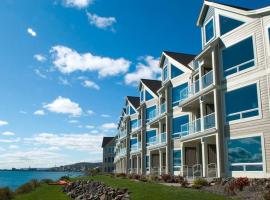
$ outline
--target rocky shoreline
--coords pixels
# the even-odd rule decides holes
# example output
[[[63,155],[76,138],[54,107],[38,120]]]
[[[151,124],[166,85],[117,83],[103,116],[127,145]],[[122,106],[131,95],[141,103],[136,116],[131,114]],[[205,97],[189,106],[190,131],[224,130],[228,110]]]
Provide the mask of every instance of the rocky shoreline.
[[[131,198],[127,189],[115,189],[111,187],[109,187],[104,184],[103,183],[89,180],[80,180],[71,183],[65,187],[63,191],[70,197],[73,199],[78,200],[128,200]]]

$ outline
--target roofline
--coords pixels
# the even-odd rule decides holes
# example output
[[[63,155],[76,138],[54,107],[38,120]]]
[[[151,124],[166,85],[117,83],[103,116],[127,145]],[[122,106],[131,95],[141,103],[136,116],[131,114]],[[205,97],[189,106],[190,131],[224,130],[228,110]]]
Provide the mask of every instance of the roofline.
[[[264,7],[259,9],[251,10],[245,10],[238,8],[233,7],[231,6],[218,3],[205,0],[204,2],[197,21],[197,26],[202,26],[202,18],[205,11],[206,13],[206,9],[211,6],[217,8],[225,10],[242,15],[247,16],[254,17],[259,16],[265,14],[269,12],[270,14],[270,6]]]
[[[180,62],[175,59],[167,54],[166,52],[170,52],[168,51],[163,51],[161,57],[159,65],[160,68],[162,68],[161,64],[163,59],[163,57],[168,57],[172,59],[178,63],[179,63],[185,67],[186,67],[190,70],[192,70],[192,69],[187,63],[187,65]],[[182,53],[184,54],[192,56],[194,56],[195,59],[196,55],[187,53]],[[177,52],[171,52],[174,53],[179,53]]]

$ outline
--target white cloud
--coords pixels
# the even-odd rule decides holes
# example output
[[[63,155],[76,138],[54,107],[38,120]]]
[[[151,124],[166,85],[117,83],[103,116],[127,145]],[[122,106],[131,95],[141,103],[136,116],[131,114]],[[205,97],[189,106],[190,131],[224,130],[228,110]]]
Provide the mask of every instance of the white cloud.
[[[20,110],[19,113],[22,114],[27,114],[27,112],[23,110]]]
[[[117,124],[113,123],[106,123],[102,125],[101,126],[100,128],[104,130],[116,129],[117,128]]]
[[[52,112],[57,113],[65,114],[69,114],[73,116],[80,116],[82,114],[82,110],[80,106],[76,103],[71,101],[70,99],[59,96],[59,97],[54,100],[53,102],[46,105],[44,105],[44,108]]]
[[[14,139],[0,139],[0,143],[17,143],[21,141],[21,139],[20,138],[16,138]]]
[[[69,120],[68,122],[72,124],[79,123],[79,121],[77,120]]]
[[[93,0],[63,0],[64,5],[68,7],[75,7],[79,9],[85,8],[88,7],[92,2],[93,4]]]
[[[45,115],[45,111],[43,110],[38,110],[33,113],[35,115],[41,115],[39,116]]]
[[[92,125],[86,125],[85,128],[90,129],[94,129],[96,127]]]
[[[45,133],[41,133],[31,138],[25,138],[26,143],[27,142],[36,143],[40,145],[47,145],[55,147],[63,148],[72,150],[87,151],[92,152],[90,153],[97,152],[101,152],[100,144],[101,144],[103,137],[102,135],[93,135],[95,136],[86,133],[84,134],[61,134]]]
[[[92,13],[87,12],[88,19],[91,25],[93,25],[101,29],[106,29],[110,27],[111,28],[112,28],[113,25],[117,22],[115,17],[102,17],[95,14],[90,14]],[[110,29],[113,31],[114,29]]]
[[[81,72],[90,71],[97,71],[100,77],[113,76],[126,73],[131,65],[131,62],[123,58],[114,59],[107,57],[96,56],[88,52],[88,53],[81,54],[76,51],[65,46],[58,45],[51,48],[50,52],[52,55],[54,67],[62,73],[67,74],[77,71],[83,71]]]
[[[32,37],[36,37],[37,35],[37,34],[32,28],[28,28],[27,31]]]
[[[34,70],[37,75],[42,78],[45,79],[48,77],[38,69],[36,69]]]
[[[158,67],[159,61],[159,59],[157,59],[151,56],[146,56],[142,58],[143,60],[143,62],[139,62],[136,67],[136,70],[133,72],[129,73],[125,75],[125,82],[128,86],[129,85],[137,86],[141,78],[142,79],[157,79],[159,78],[161,73],[161,69]]]
[[[106,118],[112,117],[110,115],[106,114],[102,114],[101,117]]]
[[[98,134],[100,132],[97,130],[92,130],[91,133],[94,134]]]
[[[12,149],[18,149],[20,147],[16,145],[10,145],[9,148]]]
[[[100,90],[100,86],[98,85],[94,82],[89,80],[85,80],[82,84],[84,87],[88,88],[92,88],[98,90]]]
[[[62,78],[61,76],[57,79],[59,80],[59,84],[71,86],[70,82],[65,78]]]
[[[9,124],[8,123],[7,121],[0,120],[0,126],[4,126]]]
[[[36,54],[35,56],[34,54],[34,58],[38,61],[41,62],[45,62],[47,59],[44,55],[40,54]]]
[[[4,132],[2,132],[1,135],[6,136],[14,136],[16,134],[14,132],[6,131]]]
[[[94,111],[92,110],[87,110],[86,112],[88,116],[89,114],[89,116],[94,114]]]

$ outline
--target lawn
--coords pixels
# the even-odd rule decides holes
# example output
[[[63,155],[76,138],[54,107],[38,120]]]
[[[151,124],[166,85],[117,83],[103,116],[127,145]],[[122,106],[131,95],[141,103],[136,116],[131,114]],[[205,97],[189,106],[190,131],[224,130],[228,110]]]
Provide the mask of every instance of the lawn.
[[[160,184],[152,183],[137,182],[132,180],[120,178],[112,178],[109,176],[97,176],[93,177],[84,177],[78,179],[93,179],[104,183],[115,188],[127,188],[131,193],[131,199],[134,200],[171,200],[175,199],[184,200],[224,200],[229,198],[209,193],[199,191],[191,189],[187,189],[175,187],[165,186]],[[61,191],[61,187],[57,186],[41,185],[43,186],[39,187],[34,191],[28,194],[17,196],[14,200],[71,200]]]
[[[45,185],[41,185],[43,186],[39,187],[32,192],[27,194],[21,195],[15,196],[17,197],[13,200],[71,200],[70,198],[65,195],[62,191],[62,187],[60,186],[55,186]]]

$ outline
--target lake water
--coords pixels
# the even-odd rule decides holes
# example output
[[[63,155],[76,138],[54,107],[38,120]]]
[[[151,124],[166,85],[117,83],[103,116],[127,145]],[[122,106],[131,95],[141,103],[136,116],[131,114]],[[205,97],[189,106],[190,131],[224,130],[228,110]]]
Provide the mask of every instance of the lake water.
[[[21,185],[31,180],[32,179],[39,179],[37,180],[47,179],[58,180],[60,177],[64,176],[75,177],[82,175],[82,173],[78,172],[48,172],[30,171],[0,171],[0,188],[3,187],[8,187],[14,190],[15,189]]]

